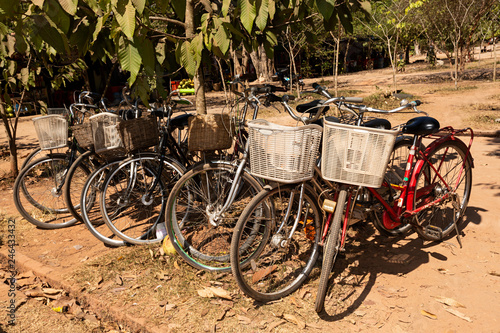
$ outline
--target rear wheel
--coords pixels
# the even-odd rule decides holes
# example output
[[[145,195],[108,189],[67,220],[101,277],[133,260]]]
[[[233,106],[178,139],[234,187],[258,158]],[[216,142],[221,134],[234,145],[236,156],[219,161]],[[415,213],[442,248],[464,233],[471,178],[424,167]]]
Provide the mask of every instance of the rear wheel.
[[[438,176],[432,167],[428,167],[426,161],[415,179],[416,184],[414,202],[414,210],[440,199],[440,202],[425,209],[416,215],[417,231],[422,238],[433,241],[439,241],[451,234],[459,223],[465,211],[470,197],[472,180],[472,157],[467,155],[468,149],[463,142],[456,140],[450,140],[444,142],[435,148],[427,157],[442,178]]]
[[[380,190],[383,197],[387,202],[396,199],[400,195],[409,154],[413,142],[412,138],[406,137],[402,137],[397,139],[390,157],[385,176],[383,185]],[[392,237],[403,236],[407,234],[412,228],[411,224],[407,223],[402,223],[394,227],[387,225],[388,214],[384,217],[382,204],[378,204],[373,211],[373,223],[381,235]],[[384,223],[384,218],[386,219],[386,223]]]

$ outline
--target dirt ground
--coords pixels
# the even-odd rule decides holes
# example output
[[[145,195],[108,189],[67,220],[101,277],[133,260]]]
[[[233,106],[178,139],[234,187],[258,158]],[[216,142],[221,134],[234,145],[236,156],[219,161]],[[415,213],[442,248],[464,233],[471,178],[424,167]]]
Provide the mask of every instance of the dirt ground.
[[[7,314],[0,311],[0,332],[89,332],[149,331],[154,332],[233,332],[250,331],[286,332],[333,330],[356,332],[500,332],[500,241],[500,137],[491,135],[500,129],[500,124],[490,120],[500,117],[500,83],[483,79],[490,74],[475,63],[470,66],[468,80],[460,81],[458,91],[449,79],[449,69],[428,70],[423,64],[408,65],[405,73],[398,74],[399,88],[424,102],[420,108],[439,120],[442,126],[471,127],[479,134],[471,147],[474,164],[472,193],[461,232],[463,247],[453,238],[441,243],[424,242],[413,234],[404,239],[391,239],[380,236],[370,223],[357,223],[350,232],[345,256],[340,257],[334,267],[333,282],[326,299],[326,313],[317,316],[313,308],[319,276],[319,263],[303,287],[285,299],[269,304],[258,304],[240,294],[230,275],[201,273],[184,264],[179,256],[158,254],[159,246],[116,248],[108,248],[91,236],[81,224],[62,230],[40,230],[20,218],[12,199],[12,180],[5,177],[9,166],[7,158],[0,160],[0,186],[1,254],[7,255],[7,219],[15,219],[16,255],[19,270],[26,273],[17,280],[24,288],[15,295],[19,306],[16,314],[17,326],[8,326]],[[385,69],[340,76],[339,89],[357,91],[357,96],[364,97],[390,89],[392,78],[390,70]],[[24,158],[37,143],[31,118],[21,118],[19,125],[20,156]],[[64,295],[78,304],[79,312],[57,313],[56,299]],[[7,283],[0,283],[0,306],[5,309],[10,302]],[[199,291],[219,286],[228,293],[211,299]],[[271,121],[293,124],[285,113],[266,115]],[[57,290],[34,297],[26,296],[26,290],[39,290],[43,287]],[[209,105],[217,105],[223,97],[223,93],[208,93]],[[0,278],[3,282],[9,275],[7,262],[3,259],[0,263]],[[403,122],[415,115],[405,114],[389,118],[394,123]],[[6,148],[5,134],[2,129],[0,136],[0,149]],[[490,57],[485,57],[480,65],[492,67]],[[332,89],[332,77],[325,79]],[[320,80],[306,80],[307,85]]]

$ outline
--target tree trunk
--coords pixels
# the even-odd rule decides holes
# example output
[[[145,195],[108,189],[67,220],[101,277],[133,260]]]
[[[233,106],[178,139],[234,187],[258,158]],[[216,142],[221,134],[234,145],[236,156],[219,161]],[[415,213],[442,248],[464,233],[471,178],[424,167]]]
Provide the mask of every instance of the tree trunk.
[[[194,76],[195,101],[196,109],[197,114],[207,114],[205,95],[205,84],[202,64],[200,63],[198,68]],[[186,31],[186,38],[193,38],[195,34],[194,27],[194,0],[186,0],[186,13],[185,17]]]
[[[333,32],[330,31],[330,33],[335,42],[336,48],[335,47],[334,64],[334,83],[335,97],[338,97],[338,72],[339,52],[341,33],[341,24],[339,21],[339,31],[338,29],[339,34],[336,39],[333,33]]]
[[[4,106],[6,105],[3,96],[3,92],[0,87],[0,114],[8,141],[10,157],[10,167],[12,177],[16,177],[18,174],[18,154],[16,142],[16,131],[18,118],[21,111],[21,104],[19,104],[19,109],[15,113],[16,117],[15,122],[13,128],[11,128],[9,119],[7,118],[6,111]]]
[[[390,60],[393,72],[393,87],[395,94],[397,91],[397,83],[396,74],[397,70],[396,65],[396,54],[397,48],[395,45],[393,53],[391,50],[391,45],[390,40],[388,37],[387,39],[388,52],[389,54]],[[396,46],[397,44],[397,39],[396,41]]]

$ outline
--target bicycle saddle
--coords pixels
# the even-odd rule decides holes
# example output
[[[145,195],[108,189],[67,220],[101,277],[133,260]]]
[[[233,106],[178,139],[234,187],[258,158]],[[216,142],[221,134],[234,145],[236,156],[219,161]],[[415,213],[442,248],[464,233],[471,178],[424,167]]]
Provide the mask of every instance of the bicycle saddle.
[[[177,117],[171,119],[170,122],[172,129],[176,129],[177,128],[181,129],[188,126],[188,119],[193,116],[195,116],[192,114],[181,114],[183,115],[175,116]]]
[[[427,135],[438,132],[440,128],[439,122],[435,119],[431,117],[415,117],[417,118],[410,119],[402,129],[402,133],[406,134],[423,135]]]
[[[385,129],[390,130],[392,127],[391,123],[388,120],[380,118],[376,118],[366,122],[361,126],[373,128]]]
[[[321,105],[325,102],[321,100],[316,100],[303,104],[297,105],[296,110],[300,113],[316,113],[318,110],[317,106]],[[327,105],[326,107],[323,108],[322,112],[326,112],[330,109]]]

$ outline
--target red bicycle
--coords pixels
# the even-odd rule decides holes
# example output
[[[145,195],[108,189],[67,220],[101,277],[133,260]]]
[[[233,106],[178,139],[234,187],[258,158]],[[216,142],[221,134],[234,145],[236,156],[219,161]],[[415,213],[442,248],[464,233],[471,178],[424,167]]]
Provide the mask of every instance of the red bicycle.
[[[471,128],[456,130],[451,127],[440,128],[439,121],[430,117],[419,117],[410,119],[402,129],[402,134],[413,136],[413,142],[408,157],[402,184],[392,184],[383,178],[388,159],[388,148],[391,144],[391,135],[385,131],[376,130],[326,122],[324,126],[322,164],[322,175],[324,179],[337,182],[340,186],[335,206],[330,202],[324,203],[323,208],[329,212],[320,243],[325,243],[323,253],[323,262],[316,302],[316,311],[321,312],[324,308],[324,302],[328,286],[328,281],[338,252],[344,249],[346,237],[346,230],[354,207],[360,199],[371,204],[377,218],[382,219],[383,225],[389,230],[409,223],[423,239],[433,241],[443,240],[455,231],[461,247],[458,225],[465,212],[471,192],[473,160],[470,151],[473,139],[473,132]],[[468,146],[456,136],[466,134],[470,135]],[[433,139],[423,150],[422,140]],[[420,101],[413,101],[414,108],[420,105]]]

